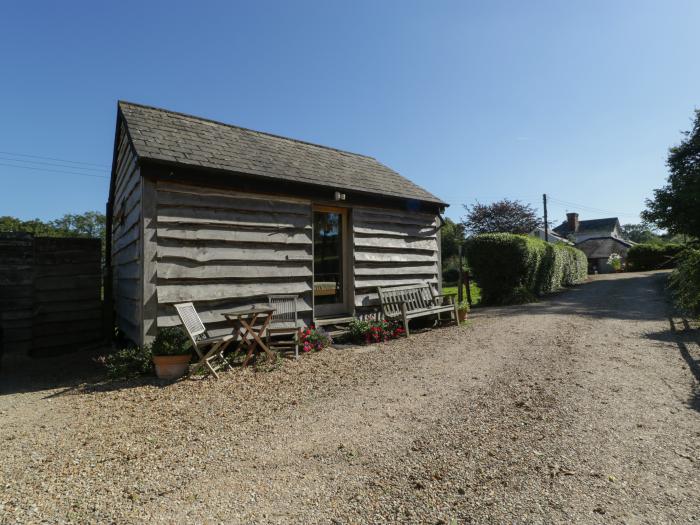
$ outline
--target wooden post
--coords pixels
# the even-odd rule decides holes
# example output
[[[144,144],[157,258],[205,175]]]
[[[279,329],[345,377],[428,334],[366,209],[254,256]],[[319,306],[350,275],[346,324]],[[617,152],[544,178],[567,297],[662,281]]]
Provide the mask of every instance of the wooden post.
[[[461,243],[458,247],[459,264],[458,281],[458,302],[462,303],[463,297],[463,292],[462,288],[463,284],[462,272],[463,272],[462,251],[462,247]]]
[[[467,300],[470,307],[472,306],[472,300],[470,288],[470,275],[468,271],[464,271],[464,278],[466,286]]]

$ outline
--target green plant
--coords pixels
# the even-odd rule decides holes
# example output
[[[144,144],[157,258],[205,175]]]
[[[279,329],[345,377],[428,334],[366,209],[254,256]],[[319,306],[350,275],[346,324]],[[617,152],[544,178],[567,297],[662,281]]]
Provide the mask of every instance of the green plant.
[[[185,355],[192,352],[190,339],[180,327],[171,327],[165,328],[159,330],[152,344],[151,350],[153,355],[159,356],[176,355]]]
[[[320,351],[332,344],[332,337],[322,328],[316,328],[312,326],[301,333],[301,336],[299,342],[302,346],[303,352]]]
[[[106,368],[109,379],[126,378],[149,374],[153,373],[153,367],[151,349],[149,345],[143,348],[130,346],[132,347],[126,347],[104,357],[99,360]]]
[[[667,244],[648,243],[634,245],[630,248],[627,254],[627,269],[633,271],[642,271],[653,270],[675,266],[676,258],[683,250],[684,246],[680,244],[671,243]]]
[[[620,271],[622,267],[622,257],[617,253],[611,253],[607,260],[607,264],[611,267],[616,271]]]
[[[673,295],[675,304],[682,312],[696,316],[700,316],[700,249],[695,249],[687,248],[679,258],[679,262],[676,268],[671,274],[669,278],[669,287]]]
[[[572,247],[558,244],[552,244],[530,236],[501,233],[479,235],[471,238],[467,244],[467,251],[474,277],[481,291],[482,301],[486,304],[515,304],[534,300],[538,296],[558,290],[562,287],[577,284],[585,280],[587,273],[587,260],[584,253]]]
[[[354,342],[360,344],[364,343],[368,344],[386,341],[404,335],[405,331],[401,325],[396,321],[382,319],[378,320],[367,320],[353,319],[349,325],[349,338]]]
[[[467,300],[465,299],[460,302],[458,302],[457,307],[459,311],[463,311],[468,312],[470,311],[470,306]]]

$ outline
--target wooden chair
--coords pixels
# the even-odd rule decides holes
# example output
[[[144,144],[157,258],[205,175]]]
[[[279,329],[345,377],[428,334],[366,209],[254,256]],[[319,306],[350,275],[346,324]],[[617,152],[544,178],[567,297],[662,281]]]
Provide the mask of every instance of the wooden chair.
[[[267,330],[267,337],[268,347],[271,347],[270,337],[274,335],[291,335],[295,338],[291,341],[285,340],[276,342],[275,346],[289,347],[294,346],[296,359],[299,355],[299,345],[300,333],[304,326],[303,322],[298,317],[297,306],[298,296],[294,295],[270,295],[267,302],[275,309],[269,326]]]
[[[218,379],[217,370],[226,367],[231,370],[233,369],[222,353],[234,338],[233,334],[226,335],[221,337],[209,337],[206,331],[205,327],[195,309],[193,303],[188,303],[174,304],[175,308],[196,352],[199,357],[199,361],[190,368],[189,374],[191,375],[201,369],[206,368]]]

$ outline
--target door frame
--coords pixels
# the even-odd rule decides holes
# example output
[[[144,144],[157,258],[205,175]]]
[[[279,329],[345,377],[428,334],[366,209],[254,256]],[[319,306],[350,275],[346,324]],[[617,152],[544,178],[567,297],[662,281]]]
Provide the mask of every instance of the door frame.
[[[313,318],[317,317],[348,314],[352,313],[351,301],[354,301],[354,289],[350,289],[355,285],[351,281],[352,244],[350,241],[349,212],[350,208],[346,207],[316,204],[312,204],[312,286]],[[314,292],[315,276],[315,250],[314,235],[315,237],[313,214],[316,212],[328,212],[341,214],[342,218],[342,226],[341,230],[342,242],[342,252],[341,256],[343,288],[343,299],[341,303],[335,303],[328,305],[316,305]],[[318,311],[319,306],[323,311]]]

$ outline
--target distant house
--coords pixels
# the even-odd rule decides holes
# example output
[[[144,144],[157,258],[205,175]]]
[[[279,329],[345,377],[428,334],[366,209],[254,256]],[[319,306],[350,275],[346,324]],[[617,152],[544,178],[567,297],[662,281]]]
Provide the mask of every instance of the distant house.
[[[565,238],[558,235],[550,230],[546,233],[547,241],[553,243],[565,244],[574,246],[574,243]],[[544,228],[538,227],[531,231],[529,235],[540,239],[545,241],[545,233]]]
[[[623,237],[619,219],[615,217],[580,221],[578,213],[567,213],[567,220],[553,229],[556,234],[573,241],[576,247],[585,253],[588,259],[590,273],[597,271],[601,273],[607,273],[614,270],[607,264],[608,259],[612,253],[617,253],[625,260],[629,249],[634,243]]]
[[[427,281],[438,289],[441,281],[439,228],[446,203],[373,158],[170,111],[121,101],[118,108],[107,221],[107,297],[112,297],[116,324],[127,337],[140,345],[150,341],[159,328],[180,324],[172,304],[192,301],[214,335],[231,330],[222,314],[236,307],[266,303],[270,294],[291,294],[298,297],[298,314],[305,323],[328,323],[377,307],[377,287]]]

